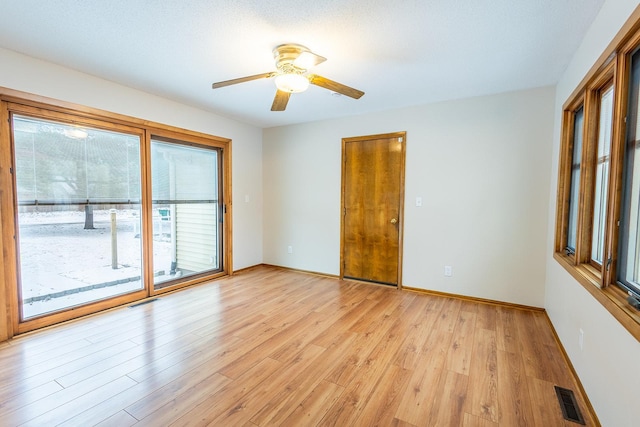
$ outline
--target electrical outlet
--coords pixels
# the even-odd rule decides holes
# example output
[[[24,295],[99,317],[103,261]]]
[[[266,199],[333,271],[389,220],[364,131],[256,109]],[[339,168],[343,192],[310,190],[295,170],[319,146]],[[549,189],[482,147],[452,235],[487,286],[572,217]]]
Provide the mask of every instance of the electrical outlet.
[[[453,276],[452,275],[452,266],[445,266],[444,269],[444,276],[449,277]]]
[[[581,327],[579,330],[579,346],[581,351],[583,350],[584,344],[584,332]]]
[[[288,254],[292,254],[293,252],[293,248],[292,246],[288,246],[287,250]]]

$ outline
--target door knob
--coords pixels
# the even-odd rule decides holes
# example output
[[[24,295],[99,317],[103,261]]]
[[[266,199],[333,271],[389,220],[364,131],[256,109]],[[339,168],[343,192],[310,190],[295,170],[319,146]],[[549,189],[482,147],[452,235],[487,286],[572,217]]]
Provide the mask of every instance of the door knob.
[[[392,218],[390,222],[392,223],[390,224],[395,224],[397,223],[397,219],[396,218]]]

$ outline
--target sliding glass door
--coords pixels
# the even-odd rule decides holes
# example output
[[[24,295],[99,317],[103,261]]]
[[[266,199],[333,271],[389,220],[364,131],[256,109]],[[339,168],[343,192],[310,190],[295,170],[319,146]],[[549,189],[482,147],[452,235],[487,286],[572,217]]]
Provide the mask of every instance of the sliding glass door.
[[[219,196],[220,192],[219,166],[220,160],[219,149],[209,147],[189,145],[176,141],[154,137],[151,141],[151,159],[153,222],[153,260],[154,288],[158,289],[177,283],[182,279],[220,271],[222,266],[221,253],[221,228]]]
[[[18,115],[13,115],[13,136],[17,208],[20,312],[22,320],[144,289],[140,237],[135,231],[140,229],[141,183],[140,135],[117,132]]]
[[[19,333],[141,299],[226,274],[230,269],[229,235],[223,194],[230,194],[230,185],[223,172],[231,162],[225,152],[230,140],[164,126],[151,127],[140,121],[128,123],[123,118],[42,108],[0,101],[10,125],[9,136],[0,134],[5,150],[0,146],[0,166],[12,173],[0,176],[1,189],[2,236],[6,259],[16,266],[7,271],[7,282],[15,282],[9,298],[14,319],[14,330]]]

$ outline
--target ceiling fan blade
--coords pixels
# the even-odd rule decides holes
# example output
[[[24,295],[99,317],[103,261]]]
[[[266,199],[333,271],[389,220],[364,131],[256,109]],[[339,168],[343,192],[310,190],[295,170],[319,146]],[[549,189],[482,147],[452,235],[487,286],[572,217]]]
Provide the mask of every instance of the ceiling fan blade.
[[[294,66],[302,69],[307,70],[322,63],[327,59],[310,51],[302,51],[298,57],[292,62]]]
[[[239,78],[218,82],[212,84],[212,88],[215,89],[227,86],[264,78],[270,78],[276,75],[276,72],[269,72],[267,73],[257,74],[255,75]]]
[[[341,94],[348,96],[352,98],[358,99],[365,94],[361,91],[331,80],[324,77],[317,75],[313,74],[308,76],[310,83]]]
[[[283,111],[285,110],[291,94],[290,92],[287,92],[279,90],[276,93],[272,106],[271,111]]]

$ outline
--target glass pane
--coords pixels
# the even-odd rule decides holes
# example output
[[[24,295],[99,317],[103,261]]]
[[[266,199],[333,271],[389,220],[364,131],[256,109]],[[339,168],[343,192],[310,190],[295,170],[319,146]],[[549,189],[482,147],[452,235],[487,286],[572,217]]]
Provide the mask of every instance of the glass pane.
[[[639,118],[640,84],[640,53],[635,53],[632,58],[631,71],[631,81],[629,97],[627,140],[626,148],[624,192],[622,210],[620,242],[619,252],[620,264],[618,271],[618,281],[630,289],[640,292],[640,277],[639,272],[640,262],[640,162],[634,161],[640,153],[640,122]]]
[[[44,314],[142,289],[141,250],[140,239],[136,232],[140,227],[140,141],[138,136],[64,124],[18,116],[13,116],[13,123],[18,209],[18,224],[20,295],[23,320]]]
[[[575,253],[577,234],[577,228],[579,205],[580,170],[581,164],[581,157],[583,137],[583,125],[584,117],[582,106],[575,114],[574,119],[573,142],[571,181],[569,208],[569,216],[568,229],[567,248]]]
[[[612,129],[611,125],[613,112],[613,87],[611,87],[602,94],[600,102],[600,113],[596,171],[595,184],[592,247],[592,252],[591,256],[592,260],[602,264],[603,260],[605,230],[606,224],[606,215],[610,157],[611,137]]]
[[[220,245],[220,229],[218,195],[218,150],[181,145],[176,143],[152,139],[151,156],[153,211],[153,250],[154,286],[158,288],[175,283],[183,278],[206,272],[221,270]]]

